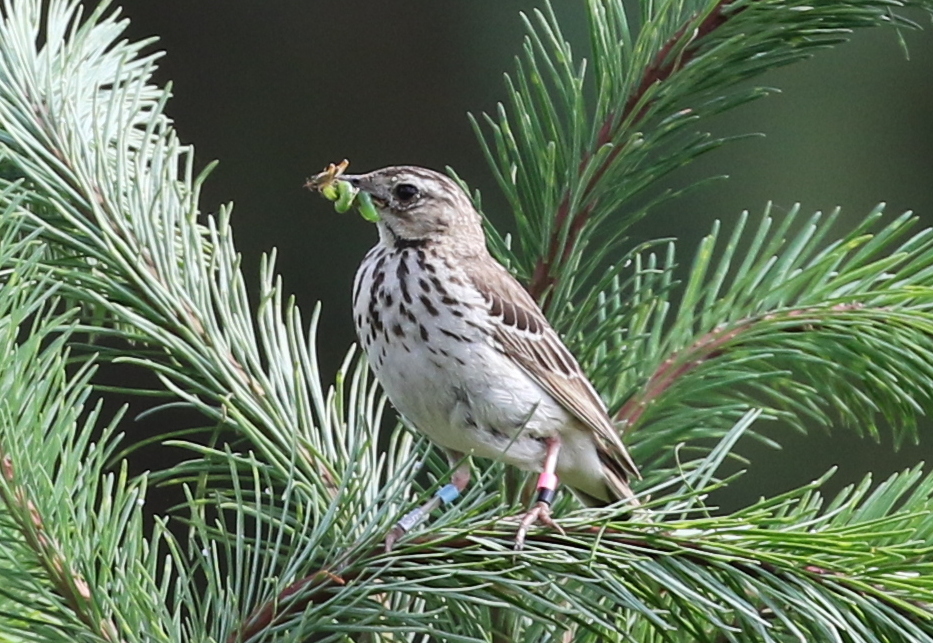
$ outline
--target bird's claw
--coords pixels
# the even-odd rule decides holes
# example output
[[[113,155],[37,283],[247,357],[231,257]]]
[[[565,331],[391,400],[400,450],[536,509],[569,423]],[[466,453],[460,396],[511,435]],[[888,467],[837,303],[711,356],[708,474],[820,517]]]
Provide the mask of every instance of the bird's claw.
[[[551,518],[551,509],[549,504],[545,502],[539,501],[527,512],[522,517],[515,538],[515,548],[517,551],[523,548],[528,529],[534,524],[539,522],[544,525],[557,531],[562,535],[565,535],[563,528]]]
[[[385,552],[387,553],[391,552],[396,542],[408,531],[402,527],[397,523],[385,536],[384,544]]]

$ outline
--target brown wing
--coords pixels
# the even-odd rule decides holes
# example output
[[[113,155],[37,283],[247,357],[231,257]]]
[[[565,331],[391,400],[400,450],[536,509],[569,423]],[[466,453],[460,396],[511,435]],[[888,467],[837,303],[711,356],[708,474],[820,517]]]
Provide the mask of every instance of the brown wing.
[[[562,405],[593,431],[600,453],[610,459],[605,463],[623,478],[621,496],[632,496],[624,483],[630,474],[640,478],[637,467],[626,450],[608,414],[604,404],[575,359],[560,339],[527,291],[500,265],[490,258],[483,266],[482,272],[475,270],[469,276],[486,301],[491,315],[500,319],[502,323],[497,325],[496,338],[502,347],[524,370],[533,379]]]

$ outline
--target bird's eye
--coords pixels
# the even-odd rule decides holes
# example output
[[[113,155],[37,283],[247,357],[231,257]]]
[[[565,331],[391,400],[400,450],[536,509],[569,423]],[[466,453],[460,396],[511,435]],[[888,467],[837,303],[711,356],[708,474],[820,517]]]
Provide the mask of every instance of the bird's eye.
[[[419,190],[416,186],[408,183],[401,183],[394,188],[394,193],[397,199],[401,202],[408,202],[418,196]]]

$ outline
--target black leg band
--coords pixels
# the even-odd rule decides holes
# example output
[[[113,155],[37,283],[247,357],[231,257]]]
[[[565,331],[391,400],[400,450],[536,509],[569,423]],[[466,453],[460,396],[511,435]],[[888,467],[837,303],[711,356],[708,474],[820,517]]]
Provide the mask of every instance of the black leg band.
[[[550,506],[553,502],[556,496],[556,490],[552,488],[539,488],[536,500],[538,502],[542,502]]]

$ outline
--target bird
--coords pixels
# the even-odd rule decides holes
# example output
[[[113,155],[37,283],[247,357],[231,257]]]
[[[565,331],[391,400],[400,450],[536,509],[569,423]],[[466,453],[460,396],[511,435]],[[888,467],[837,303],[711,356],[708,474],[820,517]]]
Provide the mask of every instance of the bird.
[[[363,174],[340,176],[356,191],[365,193],[377,212],[378,241],[361,262],[353,284],[353,315],[357,335],[371,368],[392,405],[409,424],[443,450],[454,470],[449,481],[427,503],[405,515],[385,537],[386,549],[438,507],[456,499],[471,482],[468,455],[492,459],[539,474],[535,504],[521,517],[515,539],[515,549],[522,549],[529,528],[537,523],[562,531],[550,514],[559,480],[587,506],[601,506],[622,500],[639,505],[628,481],[641,475],[626,449],[602,399],[533,298],[488,250],[481,216],[464,190],[444,173],[416,166],[391,166]]]

